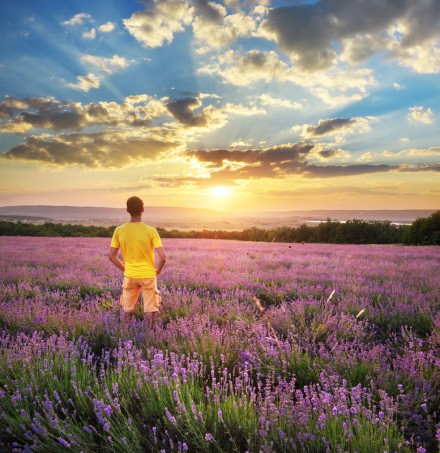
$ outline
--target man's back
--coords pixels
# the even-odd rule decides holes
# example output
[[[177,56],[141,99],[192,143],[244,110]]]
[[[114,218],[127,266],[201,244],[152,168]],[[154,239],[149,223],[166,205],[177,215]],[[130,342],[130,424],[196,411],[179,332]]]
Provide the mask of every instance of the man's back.
[[[161,240],[156,230],[142,222],[128,222],[116,228],[112,238],[111,247],[120,248],[125,264],[125,270],[124,274],[126,277],[139,278],[150,278],[156,276],[156,271],[154,259],[154,249],[162,246]]]

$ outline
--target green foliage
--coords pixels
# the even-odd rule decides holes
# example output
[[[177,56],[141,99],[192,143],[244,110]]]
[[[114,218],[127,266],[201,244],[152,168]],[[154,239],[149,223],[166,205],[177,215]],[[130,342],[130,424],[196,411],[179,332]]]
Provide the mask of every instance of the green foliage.
[[[157,230],[162,238],[224,239],[260,242],[306,243],[391,244],[400,243],[418,245],[440,245],[440,211],[437,211],[427,218],[419,218],[411,225],[396,225],[389,221],[365,221],[357,219],[349,220],[345,223],[330,219],[315,226],[303,224],[298,227],[283,226],[267,230],[255,227],[237,231],[212,230],[190,231],[167,230],[158,226]],[[111,237],[115,227],[103,227],[80,225],[46,223],[39,225],[29,223],[0,221],[0,235],[7,236],[85,237]]]
[[[408,313],[403,314],[398,312],[394,314],[384,313],[380,313],[369,320],[382,330],[383,334],[387,336],[393,332],[400,332],[403,326],[410,326],[419,336],[424,337],[427,335],[431,334],[434,328],[434,322],[431,314],[416,312],[412,314]]]
[[[66,224],[46,222],[43,224],[37,224],[18,222],[0,221],[0,235],[5,236],[32,236],[55,237],[111,237],[115,227],[106,227]]]
[[[403,240],[404,244],[425,245],[440,245],[440,211],[437,211],[429,217],[425,218],[418,218],[405,233]]]

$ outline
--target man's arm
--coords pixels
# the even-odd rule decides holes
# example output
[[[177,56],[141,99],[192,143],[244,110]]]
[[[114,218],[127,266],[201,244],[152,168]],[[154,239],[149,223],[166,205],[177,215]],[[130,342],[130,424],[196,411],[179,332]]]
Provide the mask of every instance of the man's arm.
[[[110,261],[118,268],[122,271],[124,272],[125,270],[125,266],[122,262],[117,255],[118,253],[119,248],[110,247],[110,250],[108,256]]]
[[[154,250],[156,251],[159,258],[159,259],[156,266],[156,275],[158,276],[162,270],[166,262],[166,255],[164,250],[163,247],[159,247]]]

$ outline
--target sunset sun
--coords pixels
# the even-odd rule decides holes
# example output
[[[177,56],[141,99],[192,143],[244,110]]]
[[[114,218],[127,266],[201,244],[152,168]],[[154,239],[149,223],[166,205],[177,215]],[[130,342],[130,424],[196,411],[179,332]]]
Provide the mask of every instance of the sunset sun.
[[[231,195],[230,190],[228,187],[222,186],[216,186],[211,189],[211,192],[214,197],[218,199],[223,199],[227,198]]]

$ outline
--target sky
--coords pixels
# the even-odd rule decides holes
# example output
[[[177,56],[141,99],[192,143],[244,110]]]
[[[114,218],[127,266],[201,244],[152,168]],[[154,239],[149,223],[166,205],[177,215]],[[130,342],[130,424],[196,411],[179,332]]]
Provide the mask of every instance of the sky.
[[[127,198],[137,194],[148,206],[180,206],[236,212],[320,209],[440,209],[440,2],[436,0],[227,0],[214,2],[203,0],[63,0],[22,0],[0,3],[0,206],[31,204],[123,207]]]

